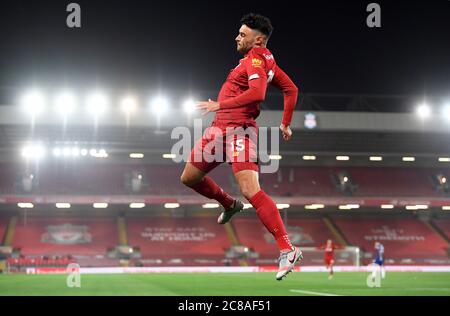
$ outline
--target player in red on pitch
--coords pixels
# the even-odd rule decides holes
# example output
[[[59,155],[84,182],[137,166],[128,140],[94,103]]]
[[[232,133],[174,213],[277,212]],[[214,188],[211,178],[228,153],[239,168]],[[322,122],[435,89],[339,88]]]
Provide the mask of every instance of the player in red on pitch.
[[[335,249],[340,249],[341,247],[334,244],[332,240],[328,239],[325,245],[320,246],[319,249],[321,249],[325,251],[324,258],[324,262],[327,270],[329,270],[329,275],[328,279],[332,279],[334,275],[333,267],[335,262],[334,257],[334,253]]]
[[[252,205],[256,210],[257,216],[274,237],[280,250],[279,267],[276,279],[281,280],[293,270],[295,264],[302,259],[302,253],[299,248],[292,245],[290,241],[278,210],[273,200],[260,188],[258,176],[259,168],[257,160],[248,158],[257,156],[257,143],[250,137],[227,137],[223,142],[223,135],[227,135],[229,128],[253,129],[258,133],[258,127],[255,120],[260,114],[260,104],[265,98],[267,86],[270,84],[280,89],[284,97],[284,111],[280,129],[285,140],[291,139],[292,133],[290,126],[294,109],[297,102],[298,90],[292,81],[276,63],[274,57],[266,46],[272,32],[273,28],[269,19],[258,14],[250,14],[242,17],[238,36],[236,38],[237,51],[244,56],[236,67],[230,71],[220,91],[217,101],[211,100],[197,103],[197,108],[205,110],[203,114],[215,112],[215,117],[210,127],[206,129],[201,139],[196,142],[181,177],[182,183],[208,198],[217,200],[224,208],[218,219],[218,224],[226,224],[234,214],[243,210],[243,202],[234,199],[220,187],[206,174],[223,162],[204,159],[204,153],[214,154],[210,148],[209,144],[214,142],[215,148],[223,148],[227,160],[231,165],[242,194]]]

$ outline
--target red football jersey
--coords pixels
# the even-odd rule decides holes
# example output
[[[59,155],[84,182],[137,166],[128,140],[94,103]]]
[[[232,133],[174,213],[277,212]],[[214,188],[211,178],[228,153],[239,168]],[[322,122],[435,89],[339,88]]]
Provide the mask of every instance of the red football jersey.
[[[297,101],[298,89],[287,75],[278,67],[272,54],[267,48],[256,47],[252,49],[242,58],[237,66],[231,70],[219,93],[218,100],[220,104],[220,108],[216,113],[215,120],[233,123],[239,123],[253,121],[259,116],[260,110],[260,103],[264,100],[268,83],[272,83],[283,91],[284,97],[284,112],[282,124],[290,125],[294,108]]]
[[[324,251],[325,249],[325,257],[331,257],[331,259],[334,255],[334,250],[337,248],[333,245],[331,246],[325,246]]]
[[[334,253],[335,249],[336,249],[340,248],[333,243],[329,247],[328,244],[325,244],[319,247],[319,249],[323,249],[324,250],[324,254],[325,260],[329,259],[333,259],[334,257]]]

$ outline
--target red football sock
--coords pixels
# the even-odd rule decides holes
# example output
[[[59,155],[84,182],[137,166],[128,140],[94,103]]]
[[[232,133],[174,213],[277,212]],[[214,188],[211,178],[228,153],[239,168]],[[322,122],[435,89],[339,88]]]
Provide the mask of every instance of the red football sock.
[[[214,199],[218,201],[226,210],[234,203],[234,199],[214,182],[210,177],[206,176],[200,182],[191,187],[194,190],[200,194],[210,199]]]
[[[273,200],[262,190],[261,190],[248,200],[253,206],[256,210],[258,216],[261,221],[264,225],[274,237],[278,245],[280,251],[290,251],[294,249],[289,239],[280,215],[279,211],[276,206]]]

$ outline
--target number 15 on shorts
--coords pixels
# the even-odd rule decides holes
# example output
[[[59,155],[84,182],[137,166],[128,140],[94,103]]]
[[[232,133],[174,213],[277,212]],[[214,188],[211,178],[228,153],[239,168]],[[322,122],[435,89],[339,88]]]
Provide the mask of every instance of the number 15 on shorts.
[[[244,140],[245,139],[237,139],[236,141],[232,141],[231,144],[231,151],[234,152],[240,152],[244,150],[245,149]]]

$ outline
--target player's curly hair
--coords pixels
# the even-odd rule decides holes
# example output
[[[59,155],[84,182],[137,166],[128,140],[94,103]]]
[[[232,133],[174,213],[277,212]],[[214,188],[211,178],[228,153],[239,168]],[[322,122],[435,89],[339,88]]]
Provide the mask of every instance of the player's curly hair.
[[[267,37],[268,40],[271,35],[273,30],[273,27],[270,20],[266,17],[259,14],[251,13],[250,13],[243,16],[240,21],[242,25],[246,24],[245,25],[252,29],[257,30],[263,34]]]

